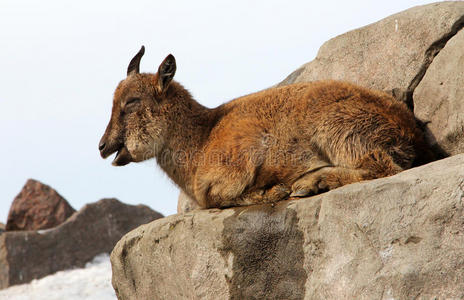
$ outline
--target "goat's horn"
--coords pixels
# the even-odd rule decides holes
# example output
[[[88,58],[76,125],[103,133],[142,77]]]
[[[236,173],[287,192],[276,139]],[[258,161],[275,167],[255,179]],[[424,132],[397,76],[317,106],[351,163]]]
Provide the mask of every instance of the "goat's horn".
[[[130,73],[134,72],[137,74],[139,73],[140,65],[140,61],[145,52],[145,48],[146,47],[142,46],[138,53],[133,57],[129,64],[127,71],[127,75],[131,74]]]

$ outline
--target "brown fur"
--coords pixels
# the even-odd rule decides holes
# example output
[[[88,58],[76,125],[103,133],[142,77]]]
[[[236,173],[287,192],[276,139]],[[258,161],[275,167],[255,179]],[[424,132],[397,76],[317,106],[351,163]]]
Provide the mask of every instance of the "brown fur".
[[[155,157],[161,167],[177,185],[204,208],[233,206],[278,201],[290,197],[302,197],[355,182],[392,175],[411,167],[418,153],[424,146],[421,131],[417,128],[414,117],[405,104],[382,92],[366,89],[346,82],[328,81],[295,84],[266,90],[236,99],[210,110],[196,102],[185,88],[171,80],[175,71],[175,59],[170,55],[162,64],[157,74],[141,74],[129,68],[127,78],[120,83],[115,92],[111,119],[100,145],[101,153],[104,158],[118,150],[118,155],[113,164],[122,165]],[[125,109],[127,101],[134,99]]]

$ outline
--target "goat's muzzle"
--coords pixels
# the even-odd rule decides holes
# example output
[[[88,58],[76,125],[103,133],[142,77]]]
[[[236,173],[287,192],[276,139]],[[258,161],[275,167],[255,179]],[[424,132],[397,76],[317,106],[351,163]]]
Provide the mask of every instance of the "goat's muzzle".
[[[106,138],[106,133],[100,141],[98,147],[102,158],[105,159],[113,153],[117,152],[116,156],[112,163],[115,166],[122,166],[127,164],[131,162],[132,158],[129,152],[124,143],[118,142],[108,142]]]

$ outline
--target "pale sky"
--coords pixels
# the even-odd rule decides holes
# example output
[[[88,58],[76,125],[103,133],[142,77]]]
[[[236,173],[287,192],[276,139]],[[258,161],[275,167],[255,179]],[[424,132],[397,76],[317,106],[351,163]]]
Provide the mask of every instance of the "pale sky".
[[[141,63],[141,72],[155,72],[163,58],[171,52],[177,59],[177,71],[175,79],[183,84],[199,102],[209,107],[213,107],[236,97],[266,88],[279,82],[301,65],[313,59],[323,42],[347,31],[369,24],[413,6],[434,2],[401,0],[379,1],[212,1],[48,1],[0,0],[0,159],[0,222],[5,223],[10,205],[28,178],[34,178],[55,188],[76,209],[105,197],[113,197],[130,204],[144,204],[166,215],[176,213],[178,190],[156,165],[155,160],[121,167],[111,167],[112,156],[105,161],[99,157],[98,142],[110,117],[113,93],[116,86],[125,76],[128,63],[143,44],[147,48]]]

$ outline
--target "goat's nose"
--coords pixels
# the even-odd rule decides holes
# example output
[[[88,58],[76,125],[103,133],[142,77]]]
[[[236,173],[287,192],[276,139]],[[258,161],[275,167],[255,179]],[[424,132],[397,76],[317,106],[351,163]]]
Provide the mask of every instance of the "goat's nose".
[[[101,141],[99,144],[99,150],[101,151],[105,148],[106,144],[105,142]]]

